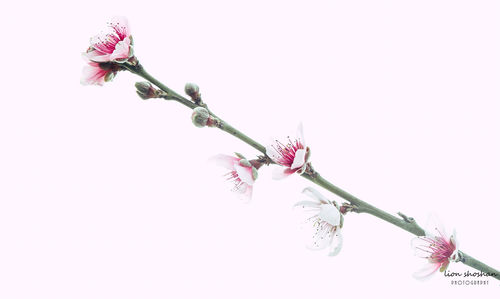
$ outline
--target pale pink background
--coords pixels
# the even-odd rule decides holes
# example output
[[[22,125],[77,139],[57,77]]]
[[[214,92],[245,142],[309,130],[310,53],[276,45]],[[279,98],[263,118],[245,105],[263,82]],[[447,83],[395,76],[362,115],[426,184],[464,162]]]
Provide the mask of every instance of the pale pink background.
[[[237,151],[251,157],[257,151],[216,130],[194,128],[190,122],[190,111],[179,105],[159,100],[142,101],[135,94],[133,83],[139,78],[124,72],[104,87],[83,87],[78,83],[83,62],[80,57],[89,39],[114,15],[127,15],[130,21],[139,59],[152,74],[179,92],[188,80],[199,84],[205,100],[216,113],[262,143],[290,132],[302,121],[315,168],[337,185],[389,212],[404,211],[424,224],[428,213],[435,212],[449,229],[456,228],[463,251],[500,268],[498,229],[500,162],[500,25],[498,1],[432,1],[417,1],[223,1],[85,1],[77,3],[50,1],[11,2],[0,12],[2,72],[0,116],[0,298],[326,298],[357,297],[418,298],[438,295],[450,298],[486,298],[498,293],[498,281],[492,279],[489,286],[450,286],[450,279],[438,276],[423,284],[410,277],[424,262],[414,257],[409,245],[412,235],[367,215],[349,215],[345,221],[343,250],[335,259],[305,249],[291,206],[302,198],[300,191],[311,184],[298,176],[277,183],[271,180],[271,169],[262,169],[251,204],[240,203],[221,180],[223,170],[206,163],[209,156]],[[468,268],[454,263],[449,270],[460,272]]]

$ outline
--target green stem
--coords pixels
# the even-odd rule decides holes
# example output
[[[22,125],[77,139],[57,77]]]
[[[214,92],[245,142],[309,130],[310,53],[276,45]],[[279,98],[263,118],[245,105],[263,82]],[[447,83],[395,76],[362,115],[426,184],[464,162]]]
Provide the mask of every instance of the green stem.
[[[358,212],[364,212],[370,214],[388,222],[401,228],[415,235],[420,236],[424,236],[425,232],[414,220],[412,221],[399,218],[392,215],[367,203],[356,197],[336,186],[332,184],[317,173],[311,175],[311,174],[304,173],[302,176],[316,184],[324,188],[333,193],[346,200],[352,204],[358,207]]]
[[[220,118],[221,124],[220,129],[236,137],[254,148],[260,152],[264,154],[266,154],[266,149],[265,147],[236,129],[226,122],[221,119]]]
[[[392,224],[417,236],[425,236],[424,230],[417,224],[413,218],[409,218],[399,212],[400,218],[392,215],[356,197],[336,186],[332,184],[315,171],[311,170],[301,175],[303,177],[320,186],[346,200],[356,207],[357,213],[367,213]],[[192,109],[200,106],[178,94],[163,84],[146,72],[141,64],[131,65],[125,65],[123,66],[133,73],[138,75],[152,83],[165,92],[166,92],[170,99],[173,99]],[[215,117],[220,121],[219,128],[241,140],[254,148],[266,156],[266,148],[258,142],[247,136],[224,121],[211,113]],[[492,276],[500,280],[500,272],[497,270],[481,262],[462,252],[462,258],[461,260],[464,264],[486,273],[493,274]]]

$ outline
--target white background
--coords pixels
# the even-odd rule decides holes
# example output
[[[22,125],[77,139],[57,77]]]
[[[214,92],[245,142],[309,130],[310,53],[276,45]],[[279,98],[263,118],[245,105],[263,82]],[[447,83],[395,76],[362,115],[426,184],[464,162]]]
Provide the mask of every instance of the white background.
[[[450,279],[437,275],[427,282],[415,281],[410,275],[426,263],[414,256],[409,245],[413,235],[368,215],[348,215],[345,220],[343,249],[337,257],[306,250],[291,206],[303,198],[300,190],[312,184],[297,176],[279,182],[271,181],[271,168],[262,168],[250,204],[242,203],[222,180],[224,171],[206,162],[213,155],[238,151],[251,158],[257,151],[216,129],[197,129],[190,123],[190,111],[181,105],[160,100],[143,101],[136,96],[133,85],[139,78],[124,72],[104,87],[83,87],[79,82],[83,61],[79,55],[88,48],[88,41],[115,14],[129,17],[138,58],[150,73],[180,93],[185,82],[197,82],[208,105],[219,115],[261,143],[288,135],[302,121],[314,168],[338,186],[391,213],[402,211],[424,224],[428,214],[435,211],[449,231],[456,227],[461,250],[499,269],[500,263],[498,233],[500,153],[500,6],[498,1],[265,1],[142,1],[13,2],[1,9],[2,92],[0,110],[0,298],[315,298],[364,297],[413,298],[443,295],[452,298],[490,297],[498,292],[498,280],[489,279],[490,286],[450,286]],[[449,269],[458,272],[470,269],[461,264],[452,264]]]

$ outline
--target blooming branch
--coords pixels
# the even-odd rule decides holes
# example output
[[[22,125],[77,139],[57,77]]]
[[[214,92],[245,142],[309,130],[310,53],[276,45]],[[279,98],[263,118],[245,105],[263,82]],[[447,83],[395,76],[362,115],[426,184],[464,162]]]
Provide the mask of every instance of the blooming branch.
[[[306,146],[302,131],[302,126],[299,126],[297,137],[284,143],[277,141],[272,145],[266,147],[241,132],[213,113],[201,99],[199,87],[194,84],[186,85],[185,91],[189,99],[175,92],[146,72],[133,52],[133,42],[129,26],[125,18],[117,18],[109,23],[107,32],[91,39],[90,46],[83,55],[87,65],[84,70],[81,82],[85,84],[102,85],[112,79],[118,71],[128,70],[148,81],[136,84],[138,94],[142,99],[159,98],[176,101],[193,110],[192,121],[198,127],[214,127],[228,133],[253,147],[262,154],[257,159],[248,160],[239,154],[235,157],[223,155],[217,156],[215,160],[229,171],[227,178],[235,184],[233,190],[250,198],[257,175],[257,170],[263,165],[276,164],[283,167],[275,172],[274,178],[281,178],[296,173],[342,198],[348,202],[341,205],[329,200],[310,187],[303,192],[313,200],[300,202],[295,205],[306,209],[313,213],[309,222],[316,231],[313,235],[313,248],[319,249],[330,247],[330,255],[335,255],[339,252],[342,242],[340,232],[345,214],[349,212],[366,213],[374,216],[418,236],[417,240],[425,243],[414,246],[430,264],[430,273],[446,269],[450,262],[461,262],[474,268],[490,274],[500,280],[500,272],[493,268],[473,258],[459,250],[454,235],[448,238],[443,230],[424,231],[413,218],[398,212],[399,217],[390,214],[352,195],[329,182],[313,169],[310,160],[310,149]]]

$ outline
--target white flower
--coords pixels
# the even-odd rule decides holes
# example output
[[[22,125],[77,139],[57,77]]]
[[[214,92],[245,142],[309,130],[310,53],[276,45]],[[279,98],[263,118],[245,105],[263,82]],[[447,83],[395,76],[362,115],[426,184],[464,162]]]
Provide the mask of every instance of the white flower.
[[[444,228],[438,219],[433,215],[431,215],[426,226],[425,236],[422,236],[414,238],[411,243],[416,255],[427,260],[428,264],[418,271],[413,274],[414,278],[421,280],[428,278],[439,269],[441,272],[445,271],[451,262],[458,262],[460,259],[460,255],[458,251],[458,246],[455,232],[448,238]]]
[[[286,167],[284,168],[277,168],[273,173],[273,179],[282,179],[294,173],[302,174],[305,170],[310,156],[310,149],[305,144],[303,133],[302,124],[299,124],[297,131],[297,137],[293,140],[289,139],[286,144],[276,140],[274,144],[266,147],[266,153],[276,164]]]
[[[295,204],[295,207],[301,207],[307,212],[311,214],[305,221],[305,228],[311,230],[312,235],[307,247],[314,250],[320,250],[329,247],[329,256],[335,256],[340,252],[342,245],[342,237],[340,230],[343,224],[343,217],[339,210],[338,204],[322,196],[319,192],[312,188],[308,187],[303,190],[303,193],[314,199],[311,201],[309,200],[301,201]]]

